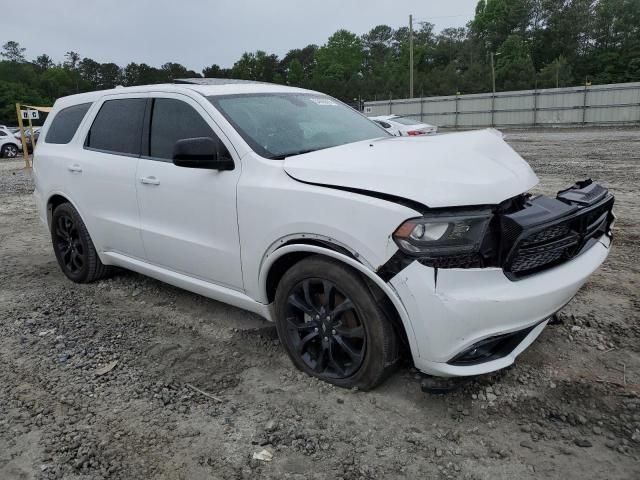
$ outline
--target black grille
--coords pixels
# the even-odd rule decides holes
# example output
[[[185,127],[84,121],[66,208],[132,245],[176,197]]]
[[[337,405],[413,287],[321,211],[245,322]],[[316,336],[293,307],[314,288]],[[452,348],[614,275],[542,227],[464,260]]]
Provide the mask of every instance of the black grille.
[[[476,252],[472,254],[449,255],[440,257],[430,257],[426,259],[419,259],[420,262],[436,268],[477,268],[482,266],[480,258]]]
[[[610,212],[613,204],[613,197],[609,196],[594,206],[580,209],[559,220],[554,221],[547,225],[537,225],[532,228],[524,228],[510,250],[505,263],[505,271],[516,279],[553,267],[573,258],[578,255],[594,242],[596,238],[607,232],[612,217]]]
[[[568,235],[570,231],[567,225],[562,224],[550,227],[539,232],[531,235],[523,240],[521,244],[521,247],[532,245],[564,237]]]

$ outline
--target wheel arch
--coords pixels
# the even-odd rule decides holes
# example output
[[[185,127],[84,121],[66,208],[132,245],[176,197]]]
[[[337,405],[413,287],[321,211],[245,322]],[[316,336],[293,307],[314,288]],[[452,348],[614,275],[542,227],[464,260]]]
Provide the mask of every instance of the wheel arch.
[[[286,271],[301,260],[312,255],[321,255],[339,261],[360,274],[379,301],[387,300],[389,305],[383,305],[394,318],[393,319],[407,343],[414,358],[420,356],[413,328],[407,312],[401,300],[392,287],[383,280],[372,270],[359,261],[354,255],[344,251],[338,246],[333,244],[327,245],[317,241],[308,240],[303,242],[288,243],[271,252],[263,261],[259,276],[259,284],[260,292],[266,302],[271,305],[275,296],[275,291],[280,280]],[[380,294],[384,298],[378,298]]]
[[[59,193],[52,193],[47,200],[46,206],[47,224],[50,230],[51,226],[52,214],[56,207],[64,203],[71,203],[78,212],[78,210],[74,203],[67,197]]]
[[[91,239],[95,242],[95,238],[91,227],[87,222],[82,210],[78,206],[65,192],[54,191],[49,194],[46,203],[47,226],[50,232],[51,228],[51,223],[53,212],[58,205],[65,203],[71,204],[83,221]],[[104,260],[101,250],[96,249],[100,258],[103,263],[108,264],[105,258]]]

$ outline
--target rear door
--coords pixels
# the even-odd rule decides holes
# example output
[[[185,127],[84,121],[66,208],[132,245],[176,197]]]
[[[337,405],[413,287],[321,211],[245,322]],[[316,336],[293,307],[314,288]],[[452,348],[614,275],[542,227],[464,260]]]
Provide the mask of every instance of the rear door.
[[[239,290],[243,288],[240,259],[240,250],[236,208],[236,187],[240,173],[240,163],[236,153],[229,141],[202,106],[192,98],[182,94],[160,93],[153,96],[143,154],[138,165],[137,177],[138,187],[138,200],[141,216],[141,230],[148,261],[156,265],[203,280]],[[173,147],[178,140],[197,137],[217,137],[224,143],[235,163],[235,170],[225,171],[179,167],[172,163]]]
[[[145,94],[108,96],[99,101],[92,111],[96,113],[86,133],[84,144],[77,155],[67,161],[66,170],[72,195],[91,234],[95,245],[101,251],[114,252],[141,259],[145,258],[139,227],[140,220],[136,192],[136,169],[140,154],[143,122],[148,98]]]

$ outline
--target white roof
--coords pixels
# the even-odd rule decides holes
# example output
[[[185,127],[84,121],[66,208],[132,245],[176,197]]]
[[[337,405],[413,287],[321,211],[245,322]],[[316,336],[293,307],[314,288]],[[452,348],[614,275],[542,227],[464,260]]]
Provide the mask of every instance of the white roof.
[[[295,93],[320,93],[309,90],[282,85],[267,83],[219,79],[212,79],[218,81],[207,84],[184,83],[148,85],[129,87],[117,87],[113,89],[96,91],[72,95],[59,98],[55,103],[55,107],[63,107],[83,103],[93,102],[105,95],[112,94],[135,93],[164,92],[197,92],[205,96],[251,93],[284,93],[288,92]]]

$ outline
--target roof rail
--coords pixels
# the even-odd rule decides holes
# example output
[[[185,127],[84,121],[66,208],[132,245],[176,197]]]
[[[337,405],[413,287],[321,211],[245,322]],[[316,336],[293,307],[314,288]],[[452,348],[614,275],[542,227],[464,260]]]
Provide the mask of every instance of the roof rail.
[[[220,78],[187,78],[183,79],[174,79],[173,82],[175,84],[183,84],[206,85],[214,85],[237,84],[245,83],[256,84],[266,83],[265,82],[261,82],[249,80],[234,79]]]

